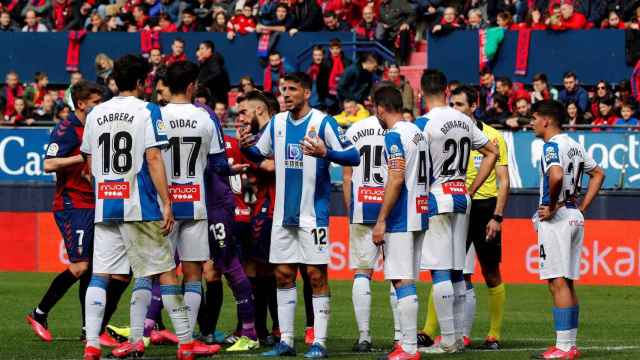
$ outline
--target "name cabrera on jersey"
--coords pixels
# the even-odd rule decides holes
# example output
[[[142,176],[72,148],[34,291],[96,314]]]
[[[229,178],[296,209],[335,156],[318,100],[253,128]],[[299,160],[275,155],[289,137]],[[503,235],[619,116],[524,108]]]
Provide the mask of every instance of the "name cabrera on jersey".
[[[384,137],[386,162],[384,168],[384,173],[387,174],[387,169],[394,168],[404,168],[405,173],[403,186],[397,201],[386,221],[387,225],[386,232],[390,233],[397,232],[420,231],[428,229],[429,205],[428,201],[429,187],[429,179],[428,172],[430,160],[428,154],[428,139],[422,131],[414,124],[400,120],[391,128]]]
[[[159,106],[133,97],[116,97],[95,107],[87,116],[81,151],[91,156],[91,170],[94,180],[96,198],[95,223],[110,222],[153,221],[162,219],[158,197],[148,169],[145,153],[146,149],[154,147],[165,147],[168,143]]]
[[[354,224],[375,224],[382,204],[385,184],[383,171],[384,153],[384,136],[386,132],[376,117],[373,116],[355,123],[348,128],[345,135],[358,150],[361,157],[360,165],[352,168],[350,214],[350,222]]]
[[[431,184],[429,196],[429,205],[431,215],[447,213],[468,213],[471,200],[467,192],[466,177],[468,162],[471,151],[481,149],[489,140],[476,125],[473,120],[461,112],[450,107],[435,107],[424,116],[416,119],[416,125],[426,133],[429,139],[429,150],[431,165]]]
[[[558,200],[560,202],[564,202],[567,207],[575,206],[575,200],[580,194],[583,175],[595,169],[597,165],[591,156],[587,153],[582,145],[565,134],[557,134],[550,139],[543,146],[542,159],[541,157],[540,202],[541,205],[549,205],[551,201],[549,191],[549,169],[553,166],[560,166],[563,170],[563,175],[562,185]]]
[[[330,161],[310,156],[304,155],[300,142],[307,136],[312,137],[318,137],[323,140],[328,149],[340,151],[353,147],[350,142],[341,132],[334,118],[325,114],[313,108],[303,119],[291,120],[289,112],[283,112],[274,116],[255,145],[263,156],[274,155],[276,174],[276,194],[273,224],[284,226],[315,227],[327,227],[329,222],[329,213],[331,185],[329,169]]]
[[[166,173],[169,184],[169,192],[172,199],[172,207],[175,218],[179,220],[202,220],[207,219],[207,215],[205,199],[204,173],[207,165],[207,158],[209,154],[217,154],[224,151],[224,146],[220,131],[217,125],[205,109],[189,104],[169,104],[161,109],[162,117],[169,142],[169,146],[163,152]]]

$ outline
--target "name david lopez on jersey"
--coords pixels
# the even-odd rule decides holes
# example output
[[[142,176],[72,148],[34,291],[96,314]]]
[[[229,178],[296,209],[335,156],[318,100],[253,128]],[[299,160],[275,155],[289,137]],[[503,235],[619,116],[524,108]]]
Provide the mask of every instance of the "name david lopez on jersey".
[[[352,135],[352,143],[357,143],[359,139],[363,138],[362,137],[378,135],[376,136],[383,136],[387,133],[387,129],[382,129],[382,128],[375,130],[377,129],[366,128],[368,129],[363,129],[358,131],[353,137]]]

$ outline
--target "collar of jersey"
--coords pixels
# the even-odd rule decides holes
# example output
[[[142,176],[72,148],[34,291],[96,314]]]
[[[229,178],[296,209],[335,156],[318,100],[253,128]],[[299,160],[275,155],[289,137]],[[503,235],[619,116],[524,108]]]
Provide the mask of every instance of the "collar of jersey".
[[[70,112],[68,116],[68,119],[71,124],[75,126],[78,126],[82,127],[84,126],[74,112]]]
[[[309,120],[313,113],[314,109],[311,109],[307,115],[301,119],[297,120],[293,120],[291,117],[291,112],[288,112],[287,117],[287,121],[291,123],[292,125],[297,126],[306,122]]]

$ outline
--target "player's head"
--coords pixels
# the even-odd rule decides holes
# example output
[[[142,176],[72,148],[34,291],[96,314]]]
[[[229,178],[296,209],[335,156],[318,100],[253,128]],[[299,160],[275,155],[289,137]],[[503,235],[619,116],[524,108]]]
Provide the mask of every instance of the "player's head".
[[[533,115],[532,126],[536,136],[538,137],[545,138],[551,132],[556,132],[560,130],[565,118],[565,111],[564,107],[560,102],[553,100],[544,100],[535,103],[533,107]]]
[[[267,103],[269,111],[269,118],[273,117],[276,114],[282,111],[281,108],[280,103],[277,97],[272,93],[263,93],[264,98]]]
[[[84,120],[84,116],[94,107],[102,101],[103,93],[102,88],[97,84],[84,80],[80,80],[71,87],[71,98],[74,105],[75,111],[81,120]]]
[[[287,74],[283,77],[283,82],[281,86],[281,92],[284,98],[286,110],[295,112],[300,110],[307,104],[311,95],[311,88],[312,82],[310,76],[303,72],[295,72]]]
[[[156,92],[156,100],[155,102],[161,105],[166,105],[170,100],[171,96],[171,92],[168,87],[166,78],[167,72],[167,68],[161,67],[156,70],[155,77],[155,85],[154,85]]]
[[[477,107],[477,102],[478,98],[477,91],[471,86],[464,85],[454,89],[451,93],[450,106],[463,113],[470,117],[472,117]]]
[[[256,90],[250,92],[238,99],[238,115],[243,126],[249,126],[253,134],[257,133],[261,126],[260,120],[267,121],[271,117],[270,114],[271,114],[268,101],[263,92]]]
[[[142,89],[146,77],[148,73],[149,65],[146,60],[139,56],[128,54],[130,55],[125,55],[115,61],[112,74],[120,93],[125,92],[136,92]]]
[[[402,95],[398,89],[394,86],[381,86],[376,88],[373,94],[374,107],[378,118],[387,128],[393,125],[390,121],[397,121],[399,116],[401,118],[403,107]]]
[[[421,88],[425,97],[443,97],[447,88],[447,79],[443,72],[436,69],[428,69],[423,72],[421,79]]]
[[[173,95],[187,95],[190,99],[197,88],[196,84],[199,73],[199,69],[197,65],[189,61],[180,61],[171,64],[167,70],[166,78],[169,89]]]

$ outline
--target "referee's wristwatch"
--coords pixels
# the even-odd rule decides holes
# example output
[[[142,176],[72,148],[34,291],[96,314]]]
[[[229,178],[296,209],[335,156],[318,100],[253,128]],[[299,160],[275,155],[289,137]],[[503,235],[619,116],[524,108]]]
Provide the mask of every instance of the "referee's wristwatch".
[[[492,219],[499,223],[502,223],[503,221],[503,216],[495,214],[492,217]]]

